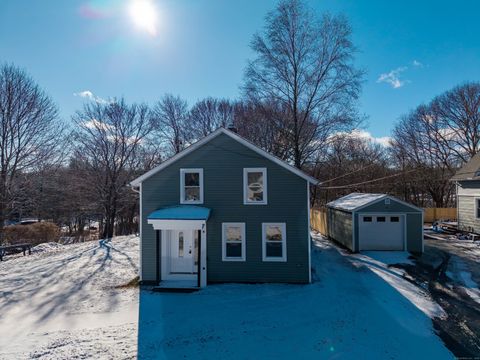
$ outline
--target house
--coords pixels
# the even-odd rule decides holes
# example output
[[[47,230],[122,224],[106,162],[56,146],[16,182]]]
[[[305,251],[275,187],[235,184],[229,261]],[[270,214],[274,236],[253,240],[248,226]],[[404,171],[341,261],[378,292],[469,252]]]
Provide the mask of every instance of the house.
[[[224,282],[273,282],[306,283],[311,282],[310,247],[309,200],[310,184],[316,184],[317,180],[261,149],[239,136],[236,132],[220,128],[133,181],[131,185],[139,190],[140,196],[141,237],[140,280],[144,283],[153,283],[171,287],[205,287],[207,283]]]
[[[462,168],[458,170],[451,180],[456,182],[457,213],[458,229],[464,231],[480,234],[480,154],[477,154],[470,159]]]
[[[386,194],[352,193],[327,204],[327,220],[328,226],[327,230],[329,238],[335,240],[354,252],[365,250],[385,250],[408,251],[416,253],[423,253],[423,210]]]

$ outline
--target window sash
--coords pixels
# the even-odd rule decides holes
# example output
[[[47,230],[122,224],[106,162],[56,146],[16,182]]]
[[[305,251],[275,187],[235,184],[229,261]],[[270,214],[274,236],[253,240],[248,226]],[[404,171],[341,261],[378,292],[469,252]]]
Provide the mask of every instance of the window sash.
[[[270,261],[287,262],[287,249],[286,242],[287,244],[286,229],[286,223],[262,223],[262,261]],[[267,239],[268,227],[276,227],[280,229],[281,239]],[[271,252],[279,251],[280,249],[279,255],[271,255]]]
[[[195,168],[197,169],[180,169],[180,204],[203,204],[203,169]],[[198,185],[187,185],[187,183],[191,184],[196,182],[196,179],[187,179],[188,174],[198,174]],[[189,196],[197,197],[197,199],[188,199]],[[199,189],[196,191],[194,190]]]
[[[267,205],[267,168],[244,168],[243,181],[244,203],[246,205]],[[256,180],[249,175],[253,174],[261,174]],[[256,185],[259,189],[252,189]]]
[[[246,246],[245,223],[222,223],[222,261],[245,261],[246,257]],[[228,227],[239,228],[240,235],[240,239],[236,239],[228,238]],[[239,256],[232,256],[228,254],[239,250]]]

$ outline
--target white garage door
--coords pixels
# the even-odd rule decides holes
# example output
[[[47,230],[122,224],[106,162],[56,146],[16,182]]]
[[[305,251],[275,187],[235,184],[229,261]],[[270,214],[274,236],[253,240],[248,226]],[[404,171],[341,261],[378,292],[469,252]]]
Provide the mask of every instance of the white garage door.
[[[384,215],[360,214],[359,217],[359,250],[404,250],[404,216],[392,214]]]

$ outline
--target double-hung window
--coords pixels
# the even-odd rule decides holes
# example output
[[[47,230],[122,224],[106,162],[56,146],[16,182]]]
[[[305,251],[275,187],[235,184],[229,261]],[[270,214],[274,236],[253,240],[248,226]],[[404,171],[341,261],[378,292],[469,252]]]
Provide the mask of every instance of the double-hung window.
[[[246,257],[246,251],[245,246],[246,242],[245,235],[245,223],[222,223],[222,261],[245,261]]]
[[[243,178],[244,194],[244,205],[267,205],[267,168],[244,168]]]
[[[286,234],[286,223],[262,223],[262,255],[263,261],[279,261],[283,262],[287,261]]]
[[[180,204],[203,204],[203,169],[180,169]]]

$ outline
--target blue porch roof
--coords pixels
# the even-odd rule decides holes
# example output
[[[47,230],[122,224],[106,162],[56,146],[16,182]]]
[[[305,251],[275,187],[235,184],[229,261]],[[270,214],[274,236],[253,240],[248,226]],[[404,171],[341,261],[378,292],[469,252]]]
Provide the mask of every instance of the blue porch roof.
[[[148,220],[208,220],[211,210],[208,208],[198,206],[188,205],[180,205],[176,206],[167,207],[156,210],[148,215]]]

